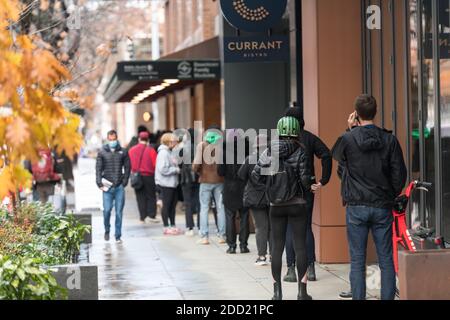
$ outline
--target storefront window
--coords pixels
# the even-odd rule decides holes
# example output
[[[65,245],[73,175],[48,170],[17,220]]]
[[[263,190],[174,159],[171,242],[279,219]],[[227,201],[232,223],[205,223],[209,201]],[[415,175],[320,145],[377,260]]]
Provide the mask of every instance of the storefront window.
[[[442,182],[442,201],[443,203],[442,210],[443,237],[450,240],[450,152],[450,49],[450,25],[449,0],[439,0],[439,16],[440,60],[440,106],[441,126]]]

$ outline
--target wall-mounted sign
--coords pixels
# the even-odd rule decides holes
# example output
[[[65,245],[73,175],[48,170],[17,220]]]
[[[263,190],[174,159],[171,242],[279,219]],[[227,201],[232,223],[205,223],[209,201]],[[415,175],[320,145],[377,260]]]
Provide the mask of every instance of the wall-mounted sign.
[[[289,40],[289,36],[285,35],[274,35],[269,37],[265,36],[239,37],[224,37],[224,63],[249,62],[273,62],[277,61],[288,62],[290,53]]]
[[[179,61],[122,61],[117,64],[117,74],[118,80],[127,81],[152,80],[176,79],[185,80],[197,80],[220,79],[221,75],[221,68],[220,61],[214,60],[199,60],[197,61],[185,60]]]
[[[286,10],[287,4],[287,0],[221,0],[221,10],[226,20],[233,26],[238,29],[255,32],[263,32],[273,27],[279,23]]]

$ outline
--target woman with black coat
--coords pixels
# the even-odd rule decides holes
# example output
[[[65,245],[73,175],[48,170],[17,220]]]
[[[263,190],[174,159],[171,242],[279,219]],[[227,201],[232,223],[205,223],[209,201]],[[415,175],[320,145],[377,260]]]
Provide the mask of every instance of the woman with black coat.
[[[244,194],[244,206],[249,208],[253,216],[255,224],[255,232],[258,255],[255,265],[264,266],[268,264],[267,257],[270,252],[271,244],[270,233],[269,202],[266,195],[265,185],[252,180],[251,178],[251,174],[259,158],[259,153],[265,150],[267,146],[267,141],[268,137],[265,135],[259,135],[256,139],[253,148],[253,153],[246,158],[244,163],[238,171],[238,175],[246,184]]]

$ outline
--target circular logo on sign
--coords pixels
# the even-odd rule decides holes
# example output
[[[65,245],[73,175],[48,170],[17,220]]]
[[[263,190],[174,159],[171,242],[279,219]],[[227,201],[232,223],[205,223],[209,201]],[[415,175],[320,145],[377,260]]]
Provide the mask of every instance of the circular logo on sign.
[[[186,61],[182,62],[178,65],[179,76],[189,76],[191,75],[192,67],[190,63]]]
[[[238,29],[256,32],[265,31],[276,25],[281,19],[286,10],[287,0],[221,0],[221,6],[222,12],[226,20],[233,26]]]

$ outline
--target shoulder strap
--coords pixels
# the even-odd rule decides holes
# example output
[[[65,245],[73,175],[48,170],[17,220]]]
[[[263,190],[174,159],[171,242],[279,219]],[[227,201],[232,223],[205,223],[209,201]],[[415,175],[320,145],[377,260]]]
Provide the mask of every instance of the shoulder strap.
[[[138,167],[137,170],[138,168],[137,172],[140,172],[140,169],[142,161],[143,156],[147,148],[147,146],[144,146],[144,148],[142,152],[141,153],[141,154]]]

